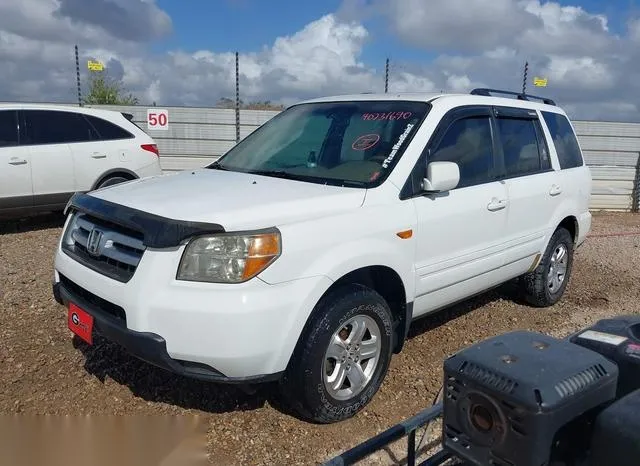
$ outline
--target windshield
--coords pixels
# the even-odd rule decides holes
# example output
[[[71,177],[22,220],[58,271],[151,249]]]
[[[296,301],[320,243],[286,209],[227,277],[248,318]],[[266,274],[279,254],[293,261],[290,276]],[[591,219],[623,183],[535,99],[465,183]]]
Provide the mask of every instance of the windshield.
[[[348,102],[313,103],[296,105],[277,115],[236,145],[220,159],[206,168],[246,172],[313,182],[349,186],[369,187],[381,183],[388,175],[402,155],[403,151],[430,108],[427,103],[406,101],[352,101]]]

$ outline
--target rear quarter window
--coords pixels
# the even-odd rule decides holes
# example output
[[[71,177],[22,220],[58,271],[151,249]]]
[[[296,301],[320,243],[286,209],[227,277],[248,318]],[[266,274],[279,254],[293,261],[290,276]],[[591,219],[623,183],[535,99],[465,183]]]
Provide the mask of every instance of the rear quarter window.
[[[561,169],[567,169],[577,167],[584,165],[583,159],[579,144],[575,134],[567,118],[563,115],[551,112],[542,112],[543,117],[548,128],[557,153]]]
[[[90,115],[85,114],[84,117],[97,132],[99,140],[112,140],[133,138],[134,136],[123,128],[115,124],[100,118]]]

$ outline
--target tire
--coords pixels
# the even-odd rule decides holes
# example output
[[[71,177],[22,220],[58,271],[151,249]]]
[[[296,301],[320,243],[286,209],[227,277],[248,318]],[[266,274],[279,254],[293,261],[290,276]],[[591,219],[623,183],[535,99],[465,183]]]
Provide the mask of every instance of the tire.
[[[100,189],[106,187],[112,186],[118,184],[128,181],[130,181],[130,178],[127,178],[123,176],[109,176],[100,182],[96,188],[96,189]]]
[[[377,392],[387,372],[392,355],[393,328],[391,311],[385,300],[375,291],[360,285],[349,285],[331,292],[318,303],[294,353],[280,385],[282,400],[298,415],[307,421],[325,424],[342,421],[353,416],[365,407]],[[336,375],[345,373],[342,391],[329,388],[330,375]],[[362,339],[358,340],[356,329],[363,328],[357,323],[366,324]],[[330,345],[335,335],[342,340],[342,344]],[[354,382],[364,375],[365,384],[360,384]],[[372,343],[374,335],[379,344]],[[363,341],[362,345],[356,345],[356,341]],[[334,382],[340,390],[339,380]]]
[[[573,262],[574,243],[571,234],[565,228],[561,227],[555,231],[539,264],[533,271],[524,275],[521,281],[525,301],[534,307],[548,307],[558,303],[565,291],[571,274]],[[557,264],[558,254],[564,254],[561,259],[561,268]]]

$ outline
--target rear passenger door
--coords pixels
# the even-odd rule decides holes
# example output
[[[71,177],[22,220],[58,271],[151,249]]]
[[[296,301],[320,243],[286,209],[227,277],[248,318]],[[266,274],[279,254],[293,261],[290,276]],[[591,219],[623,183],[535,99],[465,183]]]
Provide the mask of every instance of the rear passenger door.
[[[73,157],[78,191],[87,191],[92,190],[98,180],[111,170],[120,167],[126,167],[131,157],[128,153],[130,149],[129,139],[133,138],[132,134],[114,124],[103,119],[90,115],[79,115],[82,120],[79,124],[83,129],[84,133],[90,135],[91,139],[71,143],[70,147]],[[124,139],[127,144],[122,144]]]
[[[549,148],[546,142],[537,111],[519,108],[495,107],[494,112],[496,124],[497,145],[503,180],[506,184],[509,199],[505,255],[505,265],[515,273],[524,273],[533,265],[538,253],[545,248],[554,214],[562,199],[558,173],[552,167]]]
[[[58,208],[65,205],[68,200],[76,190],[76,184],[73,160],[68,143],[86,137],[78,126],[78,120],[72,112],[68,112],[34,109],[24,109],[22,114],[24,142],[28,145],[32,164],[32,176],[33,182],[34,204],[41,209]]]
[[[18,116],[18,110],[1,110],[0,115],[0,213],[10,213],[23,210],[27,211],[32,207],[33,197],[31,174],[31,161],[28,148],[20,147]]]

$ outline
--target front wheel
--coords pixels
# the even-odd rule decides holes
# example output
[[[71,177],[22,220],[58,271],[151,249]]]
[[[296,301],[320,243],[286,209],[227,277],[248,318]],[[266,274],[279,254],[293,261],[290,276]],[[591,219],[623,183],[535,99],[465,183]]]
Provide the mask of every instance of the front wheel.
[[[284,401],[302,417],[312,422],[325,423],[338,422],[353,416],[368,404],[379,388],[386,374],[392,354],[392,313],[386,301],[376,292],[363,286],[351,285],[330,293],[319,303],[287,370],[281,385]]]
[[[524,298],[530,304],[537,307],[546,307],[551,306],[558,302],[564,293],[568,283],[572,269],[574,245],[572,236],[567,229],[561,227],[556,230],[550,240],[547,248],[538,266],[531,272],[523,276],[521,282],[524,289]]]

